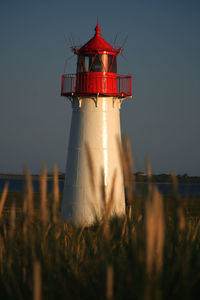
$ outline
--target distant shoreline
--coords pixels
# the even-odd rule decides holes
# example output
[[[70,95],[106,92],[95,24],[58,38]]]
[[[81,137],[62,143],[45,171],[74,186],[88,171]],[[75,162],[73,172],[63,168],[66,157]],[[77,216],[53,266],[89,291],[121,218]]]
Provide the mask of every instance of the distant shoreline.
[[[178,175],[176,176],[178,184],[200,184],[200,176],[189,176],[186,174],[182,175]],[[170,184],[172,183],[171,176],[170,174],[161,174],[157,175],[152,175],[152,183],[159,184]],[[1,179],[16,180],[24,180],[26,179],[24,174],[18,174],[0,173],[0,181]],[[146,175],[140,172],[133,174],[133,180],[137,183],[142,184],[148,183],[148,179]],[[64,181],[65,177],[65,173],[61,173],[60,175],[59,173],[59,181]],[[35,175],[30,175],[32,176],[32,180],[39,180],[40,178],[41,177],[37,174],[33,174]],[[47,174],[47,180],[53,180],[53,174],[51,173],[52,174]]]
[[[0,181],[1,179],[20,180],[25,180],[26,178],[27,177],[23,174],[0,174]],[[31,175],[33,181],[34,180],[39,180],[40,178],[40,176],[38,175]],[[53,180],[53,175],[47,175],[47,180]],[[64,180],[64,176],[62,175],[60,176],[59,177],[59,181],[60,181]]]

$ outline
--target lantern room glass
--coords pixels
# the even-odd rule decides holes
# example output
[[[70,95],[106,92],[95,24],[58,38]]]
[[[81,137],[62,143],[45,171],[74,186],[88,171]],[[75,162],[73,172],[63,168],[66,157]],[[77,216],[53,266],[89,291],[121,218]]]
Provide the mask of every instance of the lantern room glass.
[[[79,55],[78,58],[77,69],[77,73],[88,72],[106,72],[117,73],[117,67],[116,56],[112,55],[104,54],[98,54],[94,55]]]

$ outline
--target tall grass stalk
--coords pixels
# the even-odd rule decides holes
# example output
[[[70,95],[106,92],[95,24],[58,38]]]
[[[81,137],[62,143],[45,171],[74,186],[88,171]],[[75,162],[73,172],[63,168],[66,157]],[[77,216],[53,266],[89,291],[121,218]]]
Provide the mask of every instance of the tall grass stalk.
[[[117,172],[113,174],[110,191],[106,190],[104,174],[102,169],[102,184],[101,189],[103,205],[103,217],[91,226],[76,226],[70,223],[63,223],[59,216],[60,196],[58,185],[58,170],[54,165],[53,193],[47,195],[47,173],[45,165],[40,175],[40,196],[33,193],[32,181],[29,169],[25,168],[26,182],[25,194],[20,203],[14,199],[9,203],[8,198],[8,185],[6,184],[1,195],[0,208],[0,294],[2,299],[32,299],[36,300],[71,299],[116,299],[175,300],[180,299],[185,300],[198,299],[200,291],[199,263],[200,259],[200,224],[199,217],[185,216],[182,199],[178,193],[178,186],[175,175],[171,175],[175,193],[168,199],[163,197],[151,180],[151,171],[150,160],[147,164],[148,186],[147,193],[138,194],[131,185],[135,182],[132,176],[133,162],[129,140],[124,140],[124,146],[119,145],[125,184],[128,191],[126,204],[129,208],[126,216],[112,217],[113,202],[115,198]],[[90,150],[86,150],[91,175],[97,176]],[[174,208],[170,210],[166,209],[169,204]],[[93,185],[94,195],[97,188]],[[134,191],[134,196],[130,194]]]
[[[40,174],[40,186],[41,204],[41,210],[43,226],[45,226],[47,222],[48,217],[47,204],[47,169],[46,164],[44,164],[43,168]]]
[[[33,299],[34,300],[40,300],[42,299],[41,292],[42,283],[41,280],[41,267],[39,262],[37,261],[35,261],[34,264],[33,274],[34,282]]]
[[[107,279],[106,294],[106,298],[107,300],[111,300],[114,299],[113,291],[114,279],[114,274],[113,267],[112,265],[108,265],[107,270]]]
[[[27,202],[27,214],[29,215],[30,219],[31,222],[33,218],[34,209],[33,206],[33,191],[32,178],[28,167],[26,165],[25,170],[25,180],[26,184],[25,193],[25,197],[24,201]]]
[[[86,154],[87,158],[88,166],[90,177],[91,187],[94,195],[94,197],[96,192],[95,179],[96,175],[95,170],[94,163],[92,155],[91,150],[88,143],[86,143],[85,146]]]
[[[14,232],[15,234],[16,224],[16,206],[15,201],[12,205],[11,209],[10,220],[10,228],[9,232],[10,238],[13,238]]]
[[[153,187],[153,192],[152,199],[148,199],[146,203],[146,257],[147,271],[148,275],[151,275],[155,266],[156,273],[158,274],[162,271],[163,259],[164,237],[164,227],[165,225],[163,207],[163,201],[162,197],[159,192],[157,187]]]
[[[54,222],[57,222],[58,218],[59,199],[60,197],[59,189],[58,174],[58,169],[56,164],[54,164],[53,179],[53,200],[54,198],[53,203],[53,218]]]
[[[130,142],[129,138],[125,136],[123,140],[123,146],[119,137],[117,137],[117,142],[119,151],[119,155],[121,160],[122,169],[123,169],[124,184],[126,191],[126,198],[127,196],[126,203],[126,208],[128,217],[131,218],[132,214],[133,200],[133,192],[134,192],[136,188],[135,180],[133,173],[133,158],[131,150]]]
[[[8,191],[8,182],[7,182],[4,187],[3,192],[1,196],[0,203],[0,217],[1,217],[4,206],[6,199]]]

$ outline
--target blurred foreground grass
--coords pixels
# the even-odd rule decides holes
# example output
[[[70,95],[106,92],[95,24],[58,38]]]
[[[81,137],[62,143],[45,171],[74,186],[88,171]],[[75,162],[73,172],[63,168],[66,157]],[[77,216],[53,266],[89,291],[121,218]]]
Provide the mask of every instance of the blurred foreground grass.
[[[99,299],[191,299],[199,299],[200,291],[200,223],[199,214],[200,210],[199,197],[181,198],[177,192],[177,182],[173,175],[174,192],[172,196],[163,198],[156,187],[151,184],[151,176],[150,167],[148,162],[147,169],[149,181],[148,188],[148,194],[132,196],[132,189],[125,171],[125,183],[127,191],[127,215],[121,218],[115,217],[109,219],[106,213],[106,203],[104,217],[93,225],[89,227],[63,223],[60,217],[60,197],[58,187],[58,175],[57,168],[54,169],[54,187],[52,193],[47,195],[46,188],[46,168],[41,172],[40,181],[41,191],[38,195],[33,193],[31,176],[26,168],[26,187],[24,193],[7,193],[7,186],[1,194],[0,211],[0,293],[1,299]]]

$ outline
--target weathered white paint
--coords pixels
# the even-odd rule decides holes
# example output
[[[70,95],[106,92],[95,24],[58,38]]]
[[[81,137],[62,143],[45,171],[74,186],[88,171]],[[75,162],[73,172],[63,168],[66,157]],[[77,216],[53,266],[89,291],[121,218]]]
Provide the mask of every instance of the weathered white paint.
[[[73,109],[71,126],[68,153],[64,191],[64,195],[62,203],[62,218],[66,221],[72,221],[78,224],[90,224],[94,222],[96,217],[101,218],[103,212],[102,207],[102,178],[104,178],[104,185],[106,193],[106,199],[108,199],[110,194],[114,172],[116,169],[117,174],[114,192],[114,200],[111,214],[122,215],[125,213],[125,202],[123,176],[117,141],[119,137],[121,141],[120,116],[119,112],[121,104],[119,98],[109,97],[88,97],[73,97],[72,104]],[[91,181],[91,171],[89,168],[86,152],[86,142],[89,146],[94,166],[94,172],[95,192],[92,188]],[[104,171],[104,176],[101,175]]]

